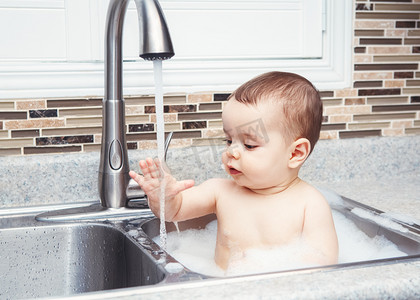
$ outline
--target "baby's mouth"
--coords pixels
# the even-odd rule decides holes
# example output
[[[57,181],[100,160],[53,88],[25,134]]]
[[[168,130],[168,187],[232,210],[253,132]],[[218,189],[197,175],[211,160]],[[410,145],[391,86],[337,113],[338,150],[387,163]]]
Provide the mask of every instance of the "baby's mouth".
[[[230,174],[232,175],[236,175],[241,173],[240,171],[232,167],[229,167],[228,169]]]

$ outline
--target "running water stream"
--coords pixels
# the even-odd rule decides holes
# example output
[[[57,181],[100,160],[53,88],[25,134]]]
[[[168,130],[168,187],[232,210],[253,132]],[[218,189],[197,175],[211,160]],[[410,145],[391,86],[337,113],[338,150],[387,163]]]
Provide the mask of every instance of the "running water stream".
[[[154,70],[155,92],[156,123],[157,141],[157,148],[158,158],[162,165],[164,162],[165,151],[164,148],[164,126],[163,103],[163,90],[162,67],[162,60],[154,60]],[[165,183],[163,170],[161,170],[162,177],[160,187],[160,236],[162,248],[166,250],[166,242],[167,236],[165,222]]]

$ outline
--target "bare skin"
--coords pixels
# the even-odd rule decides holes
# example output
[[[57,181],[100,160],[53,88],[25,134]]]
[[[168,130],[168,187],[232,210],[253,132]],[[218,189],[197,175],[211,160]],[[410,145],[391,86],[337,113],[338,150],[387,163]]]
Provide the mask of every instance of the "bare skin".
[[[303,240],[309,249],[302,259],[312,264],[333,264],[337,262],[338,250],[338,243],[330,208],[321,193],[298,177],[299,169],[309,154],[311,145],[307,139],[301,138],[294,141],[286,141],[275,122],[278,118],[270,103],[264,103],[253,106],[246,105],[231,99],[227,104],[223,112],[223,123],[226,136],[227,149],[222,156],[222,161],[227,172],[231,175],[232,179],[211,179],[194,187],[194,180],[176,181],[174,177],[161,169],[160,161],[149,158],[139,163],[143,176],[131,171],[130,175],[142,188],[148,196],[150,208],[156,216],[160,215],[159,195],[161,181],[165,180],[165,218],[169,221],[181,221],[213,213],[217,214],[218,226],[215,261],[222,269],[227,269],[231,260],[243,254],[249,248],[267,248],[288,245],[298,240]]]

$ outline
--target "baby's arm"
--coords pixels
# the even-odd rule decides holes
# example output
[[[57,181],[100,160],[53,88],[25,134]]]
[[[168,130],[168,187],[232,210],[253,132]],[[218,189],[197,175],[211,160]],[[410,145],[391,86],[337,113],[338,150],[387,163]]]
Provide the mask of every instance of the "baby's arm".
[[[323,265],[328,264],[333,264],[337,263],[338,253],[338,242],[330,207],[323,196],[319,194],[308,202],[305,212],[305,218],[303,232],[303,237],[311,249],[315,250],[308,259],[312,262]]]
[[[158,159],[149,159],[138,162],[144,176],[138,174],[131,170],[130,175],[140,186],[148,196],[149,206],[153,213],[158,217],[160,216],[160,196],[162,183],[165,187],[165,219],[168,221],[181,221],[212,213],[215,211],[215,190],[211,180],[200,185],[194,187],[194,180],[177,181],[171,174],[163,170]]]

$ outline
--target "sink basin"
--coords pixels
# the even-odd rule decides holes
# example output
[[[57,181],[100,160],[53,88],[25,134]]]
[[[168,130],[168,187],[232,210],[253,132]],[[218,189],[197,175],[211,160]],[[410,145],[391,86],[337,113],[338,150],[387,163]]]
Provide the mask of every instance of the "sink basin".
[[[163,280],[165,276],[164,270],[154,261],[153,257],[138,245],[128,234],[114,226],[103,224],[51,224],[32,221],[32,218],[27,218],[26,222],[19,221],[22,225],[27,222],[26,226],[0,229],[0,299],[30,298],[50,296],[63,296],[87,292],[145,285],[155,284]],[[9,219],[10,223],[20,223],[15,220]]]
[[[160,222],[149,209],[136,210],[134,214],[124,215],[127,210],[118,211],[114,217],[72,223],[35,221],[37,215],[50,211],[50,207],[39,208],[27,208],[20,210],[0,211],[0,299],[14,299],[48,297],[60,297],[96,291],[112,290],[130,287],[139,287],[129,291],[151,291],[144,286],[169,284],[173,287],[195,281],[208,282],[207,278],[212,278],[212,282],[225,279],[193,270],[158,246],[152,239],[159,234]],[[343,197],[343,201],[331,206],[356,224],[358,228],[370,237],[380,235],[395,243],[405,256],[311,268],[282,271],[283,274],[295,274],[299,272],[317,272],[321,269],[339,269],[357,266],[366,268],[388,264],[402,264],[420,259],[420,225],[386,218],[386,224],[382,224],[382,212]],[[192,228],[203,228],[215,218],[214,214],[178,223],[180,231]],[[168,232],[177,230],[173,223],[166,223]],[[366,219],[360,210],[374,218]]]

